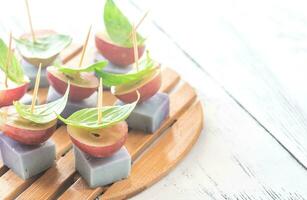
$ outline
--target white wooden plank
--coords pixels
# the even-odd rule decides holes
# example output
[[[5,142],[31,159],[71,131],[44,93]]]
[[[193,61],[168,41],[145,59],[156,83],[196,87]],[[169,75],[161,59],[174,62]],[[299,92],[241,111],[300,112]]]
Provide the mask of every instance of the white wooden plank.
[[[167,65],[172,66],[187,80],[195,86],[205,105],[205,123],[206,129],[195,147],[182,164],[177,168],[166,178],[152,188],[146,190],[134,199],[162,199],[167,197],[171,199],[201,199],[212,198],[219,199],[228,197],[242,199],[246,198],[267,199],[289,199],[292,197],[298,199],[307,197],[306,187],[306,171],[294,160],[290,154],[286,151],[254,120],[214,81],[200,70],[188,59],[184,55],[179,49],[162,34],[154,28],[149,27],[147,31],[151,33],[148,41],[154,57],[164,61]],[[161,48],[161,44],[167,46],[167,48]]]
[[[307,116],[306,91],[305,86],[307,82],[305,75],[307,71],[306,65],[307,23],[307,13],[301,8],[306,8],[306,1],[297,0],[293,1],[288,0],[283,2],[273,0],[269,1],[246,1],[242,0],[232,1],[219,0],[215,1],[201,1],[193,0],[188,2],[184,1],[147,1],[133,0],[144,10],[151,6],[154,18],[169,35],[174,40],[184,49],[220,84],[224,87],[227,92],[234,98],[263,126],[305,167],[307,167]]]
[[[288,199],[292,197],[298,199],[302,197],[307,198],[306,189],[307,182],[306,171],[299,165],[292,158],[270,135],[235,102],[225,92],[218,84],[200,70],[179,50],[175,46],[167,37],[151,25],[143,25],[141,30],[148,38],[148,44],[154,57],[180,72],[182,76],[197,88],[205,107],[205,120],[206,128],[196,146],[183,162],[168,176],[160,182],[139,195],[134,199],[206,199],[236,198],[240,199],[257,198],[267,199],[271,198]],[[98,0],[89,2],[74,2],[74,9],[68,14],[60,9],[55,18],[50,21],[50,25],[58,28],[65,26],[65,31],[73,33],[76,38],[83,38],[82,27],[94,21],[100,21],[103,2]],[[51,10],[60,5],[67,7],[70,1],[55,0],[51,2],[43,0],[41,1],[33,0],[34,7],[39,8],[43,5]],[[120,1],[120,5],[136,18],[142,15],[130,6],[128,1]],[[41,18],[36,21],[38,25],[43,23],[43,19],[52,17],[51,12],[41,12]],[[80,15],[80,10],[91,10],[84,15]],[[95,22],[97,30],[103,25]],[[63,23],[58,23],[61,18]],[[178,34],[188,34],[179,32]]]

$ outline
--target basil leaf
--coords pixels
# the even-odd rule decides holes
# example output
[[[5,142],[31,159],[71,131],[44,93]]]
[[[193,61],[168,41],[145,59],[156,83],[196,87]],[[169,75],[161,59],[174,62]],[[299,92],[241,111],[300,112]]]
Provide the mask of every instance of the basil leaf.
[[[132,26],[128,19],[115,4],[112,0],[106,0],[105,6],[104,9],[104,22],[106,30],[111,40],[116,43],[126,47],[132,47],[133,45],[132,40],[130,37],[132,29]],[[139,45],[143,44],[145,40],[140,34],[137,34],[137,41]]]
[[[57,118],[57,114],[59,114],[65,109],[67,102],[70,88],[70,84],[68,84],[68,86],[64,95],[64,96],[52,102],[46,104],[40,105],[35,106],[34,112],[32,114],[31,111],[31,105],[25,105],[18,101],[14,103],[15,108],[18,113],[21,117],[33,122],[40,124],[44,124],[49,122],[52,121]]]
[[[84,72],[94,72],[96,70],[102,70],[106,65],[107,67],[108,61],[100,61],[102,62],[98,62],[86,67],[66,67],[68,66],[55,65],[59,70],[65,74],[72,74]]]
[[[95,72],[93,71],[97,70],[101,71],[108,63],[107,61],[100,61],[102,62],[98,62],[86,67],[73,67],[75,68],[65,66],[55,65],[59,70],[65,74],[72,74],[84,72]]]
[[[132,84],[141,80],[142,80],[150,74],[155,72],[156,69],[157,71],[157,67],[148,67],[135,73],[121,74],[115,74],[103,71],[96,71],[97,76],[101,77],[103,80],[103,84],[108,87],[121,85],[126,84]]]
[[[111,126],[124,120],[127,119],[135,107],[139,99],[140,95],[138,95],[138,99],[134,102],[129,104],[112,106],[106,106],[101,109],[102,115],[102,122],[98,124],[98,108],[89,108],[80,110],[74,113],[66,119],[58,115],[58,118],[66,124],[69,125],[82,128],[89,129],[99,129]]]
[[[14,39],[16,43],[16,46],[21,55],[28,58],[38,58],[45,59],[49,58],[58,54],[72,42],[72,38],[70,36],[61,34],[52,34],[52,35],[44,37],[37,38],[35,42],[34,42],[30,39],[20,38],[22,39]]]
[[[1,38],[0,40],[0,68],[7,76],[10,80],[18,84],[20,84],[26,82],[27,80],[25,76],[22,68],[19,62],[15,56],[13,52],[12,53],[10,65],[8,68],[8,70],[6,73],[6,69],[8,50],[9,52],[8,48],[5,43]]]
[[[152,73],[154,73],[157,69],[156,65],[155,67],[155,62],[151,59],[148,52],[147,53],[146,60],[143,60],[140,64],[140,70],[137,72],[125,74],[116,74],[103,71],[95,69],[97,75],[103,79],[103,83],[104,85],[109,87],[114,86],[125,84],[133,84],[143,79]]]

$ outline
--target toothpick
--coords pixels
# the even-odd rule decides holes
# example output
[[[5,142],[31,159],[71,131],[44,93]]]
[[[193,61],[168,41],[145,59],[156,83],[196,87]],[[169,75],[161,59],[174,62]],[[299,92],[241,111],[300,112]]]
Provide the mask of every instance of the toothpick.
[[[135,30],[137,30],[147,16],[149,12],[149,9],[143,16],[140,20],[135,28]],[[129,37],[130,39],[132,36],[132,32],[131,30]]]
[[[138,58],[139,60],[138,51],[138,46],[137,42],[136,33],[135,27],[136,26],[132,25],[132,32],[133,36],[132,34],[133,44],[134,54],[135,66],[137,70],[138,71],[139,71],[138,66]]]
[[[32,38],[33,42],[37,41],[36,40],[34,31],[32,23],[31,14],[30,12],[28,0],[25,0],[27,11],[28,18],[29,24],[31,30]]]
[[[84,42],[81,56],[79,64],[79,68],[80,66],[81,68],[82,64],[84,57],[88,42],[91,31],[92,26],[90,26],[88,32],[85,42]]]
[[[103,89],[102,78],[100,78],[100,81],[98,91],[98,101],[97,99],[98,105],[97,104],[98,112],[98,123],[99,125],[102,121],[102,114],[101,110],[103,105]]]
[[[8,88],[8,77],[7,75],[9,66],[11,62],[12,52],[12,32],[10,32],[9,39],[9,43],[7,55],[6,65],[5,68],[6,66],[5,73],[5,87]]]
[[[40,81],[41,69],[42,65],[40,62],[39,67],[36,77],[34,90],[32,100],[31,109],[31,113],[35,112],[34,111],[35,105],[37,98],[38,92]]]

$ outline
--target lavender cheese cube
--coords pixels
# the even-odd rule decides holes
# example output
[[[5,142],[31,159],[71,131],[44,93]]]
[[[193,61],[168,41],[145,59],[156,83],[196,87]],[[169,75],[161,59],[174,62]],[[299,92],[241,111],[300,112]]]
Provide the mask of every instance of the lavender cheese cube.
[[[152,133],[156,131],[161,125],[165,119],[169,116],[169,98],[167,94],[163,93],[158,93],[146,101],[138,104],[137,105],[130,115],[126,121],[127,121],[129,127],[135,130],[139,130],[144,132],[147,133]],[[123,105],[124,103],[120,101],[117,101],[116,104]]]
[[[128,177],[130,173],[131,167],[131,157],[129,153],[125,147],[123,147],[117,152],[110,157],[104,158],[96,158],[89,155],[81,151],[78,147],[74,146],[75,161],[75,165],[77,170],[80,174],[86,181],[91,188],[100,186],[104,186]]]
[[[75,112],[82,109],[87,108],[92,108],[97,106],[97,92],[94,92],[91,96],[81,101],[77,102],[68,101],[66,106],[61,115],[62,117],[66,118],[68,117]],[[51,102],[60,98],[62,95],[55,90],[52,86],[50,86],[48,91],[47,98],[47,102]]]
[[[27,75],[29,77],[30,81],[29,85],[29,89],[33,89],[34,87],[36,76],[38,71],[38,67],[33,65],[29,63],[23,59],[21,60],[21,64],[23,67],[25,75]],[[46,72],[46,68],[42,68],[41,71],[40,87],[47,87],[49,84],[47,80]]]
[[[22,67],[23,65],[24,73],[30,78],[29,89],[33,89],[34,87],[36,77],[38,70],[38,66],[35,66],[27,62],[26,60],[22,59],[21,62]],[[46,67],[42,67],[41,71],[40,86],[41,87],[48,87],[49,85],[47,78],[46,69]],[[56,63],[60,63],[62,62],[58,59],[54,62]]]
[[[32,95],[26,93],[19,101],[24,104],[28,105],[31,104],[32,100]]]
[[[132,70],[133,68],[133,66],[131,65],[123,67],[121,66],[117,66],[113,64],[110,62],[108,62],[108,64],[103,70],[106,72],[118,74],[125,74]],[[96,52],[95,55],[95,60],[94,60],[95,62],[107,60],[107,59],[102,56],[104,55],[102,55],[98,52]]]
[[[38,145],[25,145],[15,141],[8,137],[3,134],[0,134],[0,138],[1,154],[3,160],[3,164],[10,168],[10,169],[20,177],[25,180],[40,173],[44,171],[53,165],[55,158],[55,144],[50,140],[49,140],[42,144]]]

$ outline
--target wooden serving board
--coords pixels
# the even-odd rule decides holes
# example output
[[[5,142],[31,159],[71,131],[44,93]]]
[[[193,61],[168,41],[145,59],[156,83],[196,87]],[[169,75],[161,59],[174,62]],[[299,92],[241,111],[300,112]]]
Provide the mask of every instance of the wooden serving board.
[[[89,199],[124,199],[133,196],[149,187],[169,173],[190,150],[196,141],[203,127],[203,112],[202,107],[193,88],[187,83],[181,80],[179,75],[172,69],[165,67],[162,70],[162,85],[160,91],[168,93],[170,98],[170,115],[158,130],[152,134],[145,134],[139,131],[130,131],[125,145],[132,157],[132,170],[130,176],[126,179],[117,182],[106,187],[100,187],[91,189],[74,168],[74,157],[72,149],[72,144],[70,140],[65,126],[59,127],[53,135],[52,138],[56,145],[56,151],[57,159],[53,167],[42,173],[27,180],[22,180],[10,170],[0,163],[0,199]],[[75,65],[79,62],[78,52],[70,55],[63,58],[68,65]],[[117,100],[109,91],[105,91],[103,96],[105,105],[111,105]],[[87,53],[84,63],[89,64],[93,61],[94,49]],[[47,89],[40,89],[39,94],[40,104],[46,100]]]

